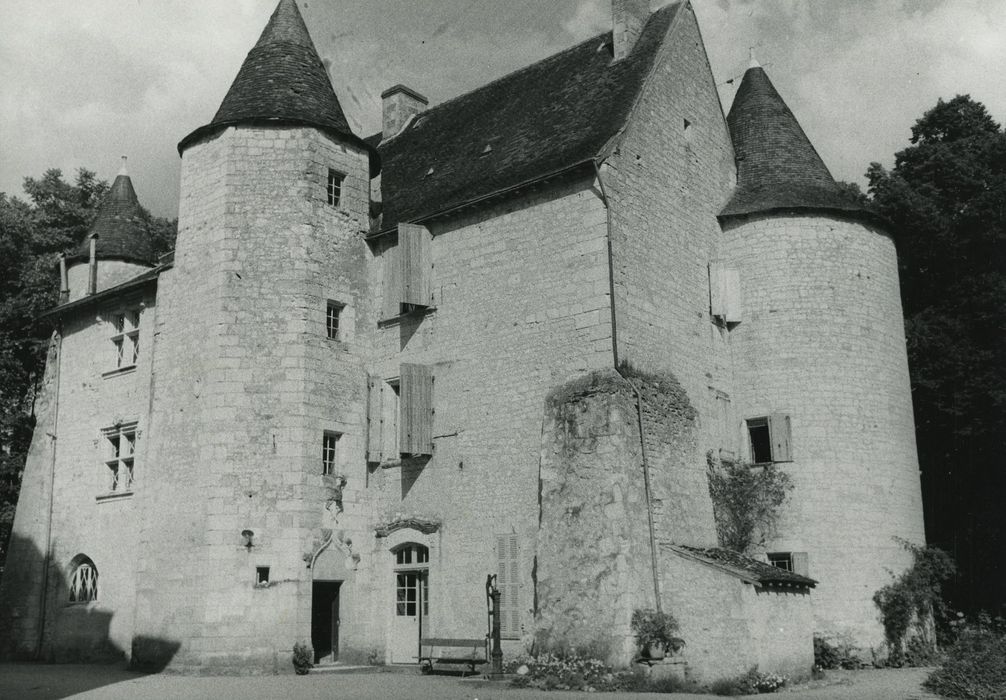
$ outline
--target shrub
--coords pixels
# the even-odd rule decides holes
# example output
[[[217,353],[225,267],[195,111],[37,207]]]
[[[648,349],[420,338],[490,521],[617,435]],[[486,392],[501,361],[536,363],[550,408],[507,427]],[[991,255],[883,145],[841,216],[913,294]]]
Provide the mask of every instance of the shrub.
[[[292,662],[297,675],[306,675],[313,666],[313,650],[310,645],[303,642],[296,642],[293,648]]]
[[[913,659],[920,659],[922,663],[930,661],[935,653],[935,640],[930,632],[933,622],[934,611],[939,618],[945,612],[941,595],[942,583],[955,573],[956,568],[951,557],[941,549],[929,546],[920,547],[901,540],[902,545],[913,554],[913,565],[892,582],[876,592],[873,598],[874,602],[880,610],[887,643],[890,649],[889,664],[898,666],[910,663]],[[906,655],[905,643],[912,627],[917,640],[912,648],[912,657]]]
[[[860,669],[865,665],[856,654],[851,644],[847,642],[832,644],[825,638],[815,635],[813,640],[814,646],[815,666],[823,670],[844,669]]]
[[[676,652],[684,646],[684,641],[673,634],[678,630],[678,623],[672,614],[651,609],[636,609],[633,613],[630,624],[641,650],[645,651],[650,645],[658,645],[668,651]]]
[[[961,698],[988,699],[1006,697],[1006,622],[1001,618],[992,619],[982,614],[977,623],[965,626],[957,641],[950,649],[942,666],[932,673],[924,683],[925,687],[946,697]]]
[[[711,692],[717,695],[731,696],[770,693],[775,692],[785,686],[790,681],[787,677],[776,674],[759,672],[755,666],[746,673],[736,677],[716,680],[710,687]]]

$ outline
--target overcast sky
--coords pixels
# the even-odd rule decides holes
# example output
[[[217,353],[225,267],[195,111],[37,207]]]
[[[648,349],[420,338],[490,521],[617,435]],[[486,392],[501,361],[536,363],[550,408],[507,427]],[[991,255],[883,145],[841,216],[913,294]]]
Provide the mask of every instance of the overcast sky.
[[[210,121],[248,52],[267,22],[277,0],[0,0],[0,191],[21,196],[21,180],[57,166],[71,177],[82,165],[111,180],[119,168],[119,154],[129,155],[129,169],[141,201],[157,215],[177,215],[179,164],[176,145],[188,132]],[[725,110],[729,107],[752,48],[837,179],[860,181],[870,161],[893,162],[893,153],[907,145],[912,123],[939,99],[965,92],[985,103],[998,122],[1006,121],[1006,3],[1001,0],[693,0]],[[336,91],[352,127],[363,137],[380,129],[380,92],[395,83],[405,83],[438,103],[610,28],[610,0],[298,0],[321,57],[329,63]]]

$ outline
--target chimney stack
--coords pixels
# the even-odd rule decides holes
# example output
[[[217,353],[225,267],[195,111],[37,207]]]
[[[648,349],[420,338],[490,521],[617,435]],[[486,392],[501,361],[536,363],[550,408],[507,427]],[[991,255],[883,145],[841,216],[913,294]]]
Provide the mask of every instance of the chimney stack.
[[[628,56],[639,37],[650,14],[649,5],[649,0],[612,0],[613,40],[613,46],[614,60],[620,60]]]
[[[97,270],[96,247],[98,236],[96,233],[90,235],[89,242],[89,257],[88,280],[87,295],[94,295],[97,291]]]
[[[382,93],[383,118],[382,131],[382,140],[386,140],[398,134],[412,116],[425,110],[429,103],[426,97],[403,85],[399,84],[392,87]]]

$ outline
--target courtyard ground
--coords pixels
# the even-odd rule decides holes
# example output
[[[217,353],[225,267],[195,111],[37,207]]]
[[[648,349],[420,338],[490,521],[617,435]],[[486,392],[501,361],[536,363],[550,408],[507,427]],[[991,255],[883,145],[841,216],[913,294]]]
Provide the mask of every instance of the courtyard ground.
[[[627,697],[633,700],[655,700],[659,698],[679,698],[683,700],[709,700],[709,695],[686,695],[550,692],[514,689],[485,681],[448,676],[423,676],[416,673],[347,673],[292,676],[198,677],[170,675],[144,675],[113,666],[21,664],[0,664],[0,700],[44,700],[69,697],[94,700],[199,700],[372,700],[524,700],[544,697],[553,700],[601,700]],[[825,679],[776,694],[782,700],[932,700],[938,697],[920,688],[929,669],[871,669],[860,671],[831,671]]]

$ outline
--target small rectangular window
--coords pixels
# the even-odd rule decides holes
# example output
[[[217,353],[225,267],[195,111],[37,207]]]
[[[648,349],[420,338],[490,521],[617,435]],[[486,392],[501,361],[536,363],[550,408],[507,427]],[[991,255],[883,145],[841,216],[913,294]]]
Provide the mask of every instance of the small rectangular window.
[[[328,170],[327,193],[327,197],[328,205],[334,207],[339,207],[341,202],[342,192],[342,187],[345,176],[337,171],[330,169]]]
[[[340,435],[336,433],[325,433],[323,440],[322,471],[322,475],[332,475],[336,473],[337,459],[337,446]]]
[[[130,310],[125,312],[115,314],[112,319],[113,333],[111,337],[115,351],[115,369],[121,369],[136,366],[139,356],[139,336],[140,310]]]
[[[340,318],[343,307],[339,302],[329,301],[327,305],[326,320],[327,339],[340,340]]]
[[[768,560],[771,565],[784,570],[792,572],[794,568],[793,565],[793,558],[792,553],[786,552],[778,552],[774,553],[768,553],[767,556]]]
[[[256,575],[255,584],[261,586],[268,585],[270,578],[270,567],[266,566],[256,567]]]

